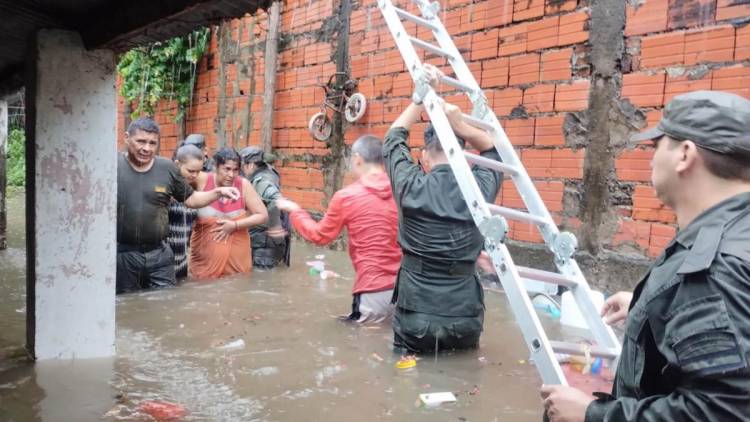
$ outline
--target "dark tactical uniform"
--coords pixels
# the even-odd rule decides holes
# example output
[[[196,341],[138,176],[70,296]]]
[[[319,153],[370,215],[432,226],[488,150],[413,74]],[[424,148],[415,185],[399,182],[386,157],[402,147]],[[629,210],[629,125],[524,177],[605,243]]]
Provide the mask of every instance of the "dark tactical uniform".
[[[278,173],[273,167],[266,165],[255,172],[249,179],[268,210],[269,219],[266,224],[251,227],[249,231],[251,236],[252,245],[253,265],[262,268],[271,268],[281,263],[290,266],[290,225],[287,213],[281,212],[276,206],[276,200],[281,197],[279,188],[280,180]],[[266,230],[270,227],[276,227],[280,225],[288,232],[284,238],[269,237]]]
[[[750,371],[747,364],[750,359],[750,193],[744,193],[725,201],[704,212],[677,235],[635,289],[627,321],[623,347],[612,396],[602,395],[587,408],[586,421],[750,421]]]
[[[393,298],[396,308],[393,324],[394,332],[394,346],[416,352],[430,351],[436,349],[462,349],[476,347],[482,330],[484,310],[483,292],[475,270],[475,263],[485,241],[475,225],[449,165],[438,165],[427,174],[413,161],[406,141],[409,132],[401,127],[389,130],[384,143],[384,161],[399,212],[399,243],[404,253]],[[472,172],[486,200],[493,201],[502,183],[502,174],[482,167],[473,167]],[[493,148],[480,154],[487,159],[501,160]]]

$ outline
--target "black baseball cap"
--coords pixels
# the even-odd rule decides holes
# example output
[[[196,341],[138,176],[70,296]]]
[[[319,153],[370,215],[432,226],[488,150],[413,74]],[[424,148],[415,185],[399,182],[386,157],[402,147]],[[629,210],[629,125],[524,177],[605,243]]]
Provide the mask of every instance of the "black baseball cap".
[[[249,146],[242,149],[239,153],[243,163],[251,163],[264,161],[264,154],[263,150],[257,147],[253,146]]]
[[[425,146],[430,145],[435,142],[440,142],[435,129],[432,123],[428,123],[424,131],[424,140]],[[466,143],[464,139],[454,134],[458,143],[460,148],[464,149]]]
[[[700,147],[722,154],[732,154],[750,157],[750,101],[738,95],[719,91],[697,91],[676,96],[666,105],[663,111],[662,118],[656,126],[636,135],[631,138],[631,146],[644,141],[660,138],[665,135],[678,140],[690,140]]]

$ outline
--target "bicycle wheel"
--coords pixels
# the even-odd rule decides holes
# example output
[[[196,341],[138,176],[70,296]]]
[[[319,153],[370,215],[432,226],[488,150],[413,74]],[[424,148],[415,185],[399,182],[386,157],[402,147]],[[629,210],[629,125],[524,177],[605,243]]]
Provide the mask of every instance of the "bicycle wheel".
[[[360,119],[364,114],[366,110],[366,98],[363,94],[359,93],[354,93],[348,100],[345,107],[344,113],[345,117],[348,122],[353,123]]]
[[[319,112],[312,116],[309,122],[308,127],[309,130],[314,139],[325,142],[329,139],[332,133],[332,123],[325,112]]]

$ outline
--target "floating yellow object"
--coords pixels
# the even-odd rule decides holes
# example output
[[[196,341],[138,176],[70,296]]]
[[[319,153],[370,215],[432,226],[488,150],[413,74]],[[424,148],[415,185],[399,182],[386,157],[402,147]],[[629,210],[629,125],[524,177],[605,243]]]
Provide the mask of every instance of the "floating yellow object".
[[[396,368],[401,369],[405,369],[412,368],[416,366],[416,361],[417,360],[412,357],[404,357],[406,358],[401,358],[396,364]]]

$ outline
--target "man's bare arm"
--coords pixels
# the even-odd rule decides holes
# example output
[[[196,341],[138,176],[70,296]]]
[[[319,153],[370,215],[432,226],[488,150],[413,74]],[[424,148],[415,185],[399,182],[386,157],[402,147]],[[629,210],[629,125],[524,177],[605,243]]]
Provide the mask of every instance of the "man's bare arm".
[[[454,105],[448,103],[444,103],[443,106],[444,111],[455,134],[459,136],[469,143],[472,147],[481,152],[489,150],[493,147],[493,142],[489,135],[486,131],[470,125],[464,121],[460,108]]]
[[[218,187],[210,191],[194,191],[185,201],[185,206],[189,208],[202,208],[223,197],[225,197],[231,200],[237,200],[239,197],[239,191],[234,187]]]
[[[411,103],[392,124],[391,129],[400,127],[409,130],[412,125],[417,122],[421,120],[421,114],[424,109],[423,105],[419,105]]]

